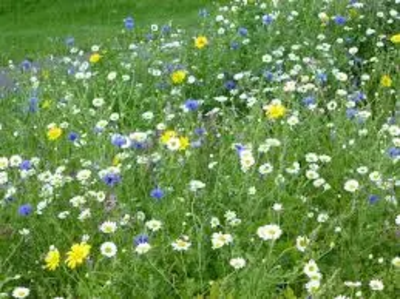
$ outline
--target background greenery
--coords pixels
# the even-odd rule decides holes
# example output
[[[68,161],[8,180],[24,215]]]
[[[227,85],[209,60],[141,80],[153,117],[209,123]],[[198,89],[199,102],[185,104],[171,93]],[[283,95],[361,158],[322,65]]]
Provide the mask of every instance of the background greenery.
[[[199,10],[204,7],[211,7],[212,0],[141,0],[137,1],[127,0],[53,0],[0,0],[0,46],[1,50],[0,57],[3,62],[9,59],[21,59],[27,56],[34,57],[57,52],[64,47],[64,39],[72,35],[80,45],[90,45],[101,40],[105,42],[113,36],[118,28],[122,29],[123,19],[129,15],[133,16],[137,24],[142,26],[146,24],[169,22],[186,27],[194,24]]]

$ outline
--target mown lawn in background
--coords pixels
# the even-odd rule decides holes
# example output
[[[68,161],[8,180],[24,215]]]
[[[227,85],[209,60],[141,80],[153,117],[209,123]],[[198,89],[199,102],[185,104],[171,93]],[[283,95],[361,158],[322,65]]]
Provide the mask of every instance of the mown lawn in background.
[[[171,22],[174,24],[186,27],[195,24],[200,8],[211,8],[213,0],[0,0],[0,50],[0,62],[4,63],[10,59],[20,60],[26,57],[35,59],[44,55],[56,54],[66,48],[63,43],[66,37],[73,36],[79,45],[90,45],[94,43],[102,43],[108,40],[117,32],[118,28],[123,28],[123,19],[127,16],[133,16],[138,26],[148,25],[154,23],[159,24]]]

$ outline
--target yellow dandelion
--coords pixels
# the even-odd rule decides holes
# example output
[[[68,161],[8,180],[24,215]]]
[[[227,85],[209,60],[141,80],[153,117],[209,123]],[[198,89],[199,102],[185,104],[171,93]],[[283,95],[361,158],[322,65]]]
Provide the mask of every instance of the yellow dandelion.
[[[177,70],[171,74],[171,79],[174,84],[181,84],[185,81],[186,77],[186,72],[182,70]]]
[[[94,64],[99,62],[100,61],[102,56],[98,53],[94,53],[90,56],[89,61]]]
[[[91,246],[85,243],[79,243],[81,244],[76,244],[72,245],[71,250],[67,252],[67,256],[66,263],[69,268],[74,269],[78,266],[79,266],[86,260],[90,253]]]
[[[160,139],[161,143],[166,144],[167,144],[170,139],[177,136],[177,133],[175,131],[171,130],[168,130],[166,131],[162,134]]]
[[[47,99],[43,101],[41,105],[41,108],[44,109],[49,109],[51,107],[52,101],[48,99]]]
[[[179,150],[185,150],[189,147],[190,143],[189,138],[187,137],[182,136],[180,137],[179,138],[180,145]]]
[[[112,161],[112,166],[118,166],[121,162],[121,158],[117,155],[115,155]]]
[[[386,75],[382,76],[380,83],[382,87],[391,87],[392,85],[392,80],[389,75]]]
[[[45,80],[49,78],[50,74],[51,73],[47,70],[43,70],[41,73],[42,78]]]
[[[199,49],[202,49],[208,45],[208,39],[204,36],[199,36],[195,38],[195,47]]]
[[[351,9],[349,10],[350,16],[352,19],[353,19],[357,18],[359,14],[357,10],[355,9]]]
[[[48,140],[54,141],[60,138],[63,132],[62,129],[56,126],[51,128],[50,128],[47,133]]]
[[[50,271],[54,271],[57,267],[58,268],[60,261],[60,255],[59,251],[55,248],[51,249],[51,251],[50,249],[45,258],[45,268]]]
[[[399,34],[393,35],[390,40],[391,40],[392,43],[396,44],[400,43],[400,32]]]
[[[287,111],[286,107],[280,103],[273,103],[269,105],[268,105],[266,109],[266,116],[270,119],[277,119],[281,118],[285,116]]]

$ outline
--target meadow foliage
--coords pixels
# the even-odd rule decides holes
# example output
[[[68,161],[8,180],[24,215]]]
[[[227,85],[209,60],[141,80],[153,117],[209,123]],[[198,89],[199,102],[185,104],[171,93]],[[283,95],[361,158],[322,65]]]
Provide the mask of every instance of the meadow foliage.
[[[398,203],[400,194],[400,74],[400,0],[297,0],[235,0],[211,10],[200,10],[196,28],[188,29],[162,24],[140,27],[128,11],[110,42],[100,41],[90,48],[80,47],[72,37],[66,39],[64,55],[45,57],[39,61],[10,62],[4,69],[9,83],[1,87],[0,117],[0,297],[9,298],[318,298],[397,298],[400,291],[400,215]]]

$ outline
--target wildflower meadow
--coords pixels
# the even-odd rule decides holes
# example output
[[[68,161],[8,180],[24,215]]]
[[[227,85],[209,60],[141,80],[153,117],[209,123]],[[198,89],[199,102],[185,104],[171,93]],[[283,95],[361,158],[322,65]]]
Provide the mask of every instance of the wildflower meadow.
[[[348,299],[352,298],[397,299],[400,295],[400,0],[235,0],[211,4],[198,12],[193,26],[178,26],[172,22],[141,24],[132,10],[121,16],[111,39],[99,40],[90,46],[82,45],[72,37],[66,37],[60,52],[34,59],[9,60],[0,69],[0,298],[104,298],[291,299]]]

